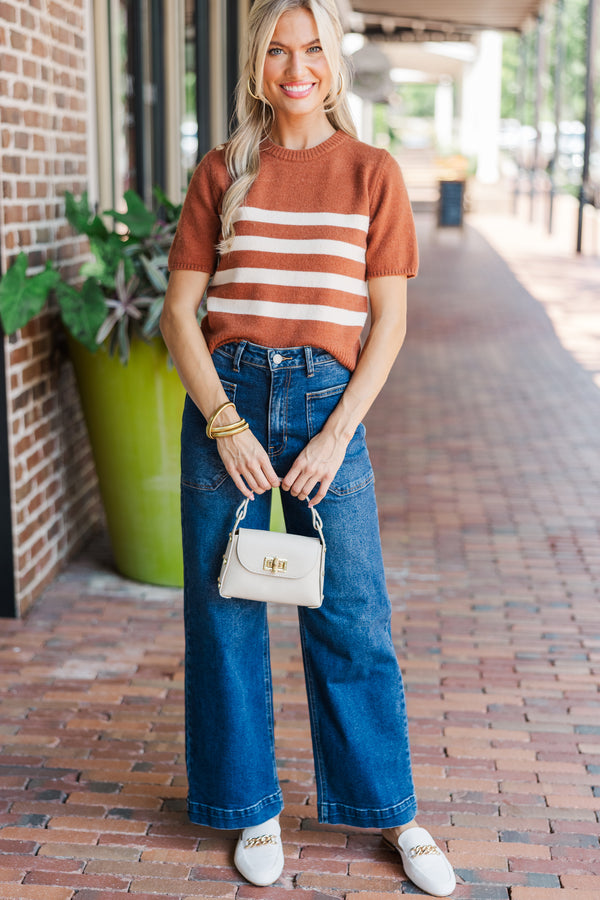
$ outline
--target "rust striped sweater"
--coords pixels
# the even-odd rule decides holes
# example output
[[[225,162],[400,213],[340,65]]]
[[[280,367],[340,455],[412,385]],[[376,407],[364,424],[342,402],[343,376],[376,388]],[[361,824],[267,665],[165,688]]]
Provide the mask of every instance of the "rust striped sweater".
[[[261,146],[260,172],[236,218],[232,251],[220,257],[215,248],[220,239],[220,212],[223,195],[230,183],[222,148],[209,152],[199,164],[191,180],[169,258],[169,268],[195,270],[212,274],[208,290],[208,313],[201,323],[210,351],[227,342],[246,340],[265,346],[282,348],[309,344],[326,350],[353,371],[360,351],[360,335],[368,313],[368,279],[393,274],[414,277],[418,263],[417,246],[411,209],[398,164],[388,152],[360,142],[339,130],[326,141],[308,150],[290,150],[265,140]]]

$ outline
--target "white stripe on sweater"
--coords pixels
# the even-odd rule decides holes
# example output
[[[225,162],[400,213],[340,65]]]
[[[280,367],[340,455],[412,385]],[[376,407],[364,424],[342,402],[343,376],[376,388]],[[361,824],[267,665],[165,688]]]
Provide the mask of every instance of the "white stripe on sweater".
[[[360,263],[365,263],[365,248],[344,241],[313,239],[283,239],[254,235],[235,235],[230,253],[238,251],[257,253],[262,252],[281,254],[317,255],[331,256]]]
[[[325,212],[302,212],[273,210],[247,206],[241,206],[234,215],[233,221],[251,221],[279,225],[332,227],[354,229],[368,233],[370,217],[356,214],[345,214]]]
[[[366,297],[368,294],[366,282],[360,279],[327,272],[300,271],[280,269],[265,269],[249,267],[236,267],[229,269],[218,270],[213,277],[212,285],[217,286],[235,283],[240,284],[254,284],[271,285],[298,288],[312,288],[324,290],[332,290]]]
[[[291,319],[309,320],[332,323],[340,325],[362,327],[366,320],[368,314],[334,307],[317,304],[305,304],[236,299],[209,296],[207,303],[208,311],[231,314],[256,316],[286,320]]]

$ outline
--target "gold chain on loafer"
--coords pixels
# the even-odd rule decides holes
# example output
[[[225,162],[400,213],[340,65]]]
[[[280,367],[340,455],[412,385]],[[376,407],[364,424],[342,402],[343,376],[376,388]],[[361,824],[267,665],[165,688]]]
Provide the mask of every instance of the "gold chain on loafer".
[[[424,855],[442,855],[441,852],[437,846],[433,844],[428,844],[424,845],[417,845],[411,848],[408,854],[409,859]]]
[[[254,837],[247,839],[244,844],[245,848],[265,845],[272,844],[277,844],[277,836],[270,834]]]

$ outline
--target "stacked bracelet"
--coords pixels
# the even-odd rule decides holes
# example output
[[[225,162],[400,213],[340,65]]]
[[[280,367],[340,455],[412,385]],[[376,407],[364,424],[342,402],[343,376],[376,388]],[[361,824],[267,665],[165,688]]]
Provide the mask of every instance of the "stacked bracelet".
[[[219,406],[207,421],[206,429],[206,433],[209,438],[212,438],[213,436],[212,430],[213,424],[219,415],[226,409],[235,405],[232,401],[227,401]]]
[[[214,439],[221,437],[232,436],[240,433],[248,429],[249,425],[245,420],[241,418],[236,422],[224,426],[214,427],[214,423],[218,416],[226,409],[235,405],[232,401],[227,401],[217,408],[207,421],[206,432],[207,437]]]
[[[216,439],[223,437],[232,436],[241,433],[249,428],[249,425],[245,419],[239,419],[238,421],[230,425],[214,428],[211,431],[209,437]]]

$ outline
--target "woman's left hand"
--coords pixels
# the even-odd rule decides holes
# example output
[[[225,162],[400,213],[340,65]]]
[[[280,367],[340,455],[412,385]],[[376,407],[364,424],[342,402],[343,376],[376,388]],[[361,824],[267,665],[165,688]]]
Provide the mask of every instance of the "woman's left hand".
[[[313,437],[300,453],[283,479],[280,486],[284,490],[289,490],[291,494],[301,500],[305,500],[310,494],[318,482],[320,486],[318,491],[309,503],[310,508],[317,505],[325,496],[334,478],[344,459],[347,447],[347,442],[330,434],[325,431],[321,431]]]

